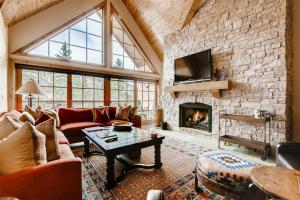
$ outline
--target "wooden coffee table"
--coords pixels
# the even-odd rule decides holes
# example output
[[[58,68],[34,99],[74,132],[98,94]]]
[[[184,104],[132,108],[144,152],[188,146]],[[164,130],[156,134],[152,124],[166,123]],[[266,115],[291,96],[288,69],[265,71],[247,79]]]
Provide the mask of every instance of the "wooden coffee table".
[[[105,182],[106,188],[110,189],[114,187],[116,183],[120,181],[124,178],[126,171],[136,168],[152,169],[154,168],[159,169],[162,165],[160,151],[161,146],[164,136],[159,136],[151,140],[150,133],[141,129],[133,127],[131,131],[114,131],[113,127],[109,126],[110,127],[101,127],[101,130],[97,130],[89,131],[89,129],[82,129],[85,135],[84,144],[84,157],[87,157],[93,154],[103,154],[106,158],[107,173]],[[154,159],[154,164],[138,164],[134,163],[129,159],[120,154],[127,154],[132,152],[139,151],[143,148],[149,147],[154,145],[154,150],[155,154]],[[114,168],[115,162],[115,158],[124,165],[121,175],[119,177],[115,178]],[[113,135],[117,135],[118,141],[108,142],[105,140],[112,138]],[[94,144],[98,151],[90,152],[90,143]]]
[[[250,175],[252,180],[254,184],[267,194],[276,199],[280,198],[281,199],[297,200],[300,199],[300,171],[277,167],[272,167],[264,166],[262,167],[257,167],[251,170]]]

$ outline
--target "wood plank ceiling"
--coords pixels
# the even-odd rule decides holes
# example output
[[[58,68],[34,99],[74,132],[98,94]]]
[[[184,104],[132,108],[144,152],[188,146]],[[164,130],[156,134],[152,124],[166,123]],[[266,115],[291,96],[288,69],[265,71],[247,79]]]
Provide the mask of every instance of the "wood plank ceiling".
[[[190,13],[196,2],[199,4],[197,9],[206,1],[202,0],[203,1],[195,0],[133,0],[123,0],[128,9],[131,13],[149,41],[152,45],[155,51],[161,60],[163,60],[164,37],[169,34],[181,29],[186,22],[186,18]]]
[[[0,0],[0,5],[2,1],[1,10],[4,21],[7,26],[11,26],[31,16],[35,15],[35,14],[44,10],[58,3],[63,1],[63,0]]]
[[[134,18],[146,37],[152,45],[153,48],[160,60],[163,60],[164,37],[173,32],[182,28],[186,24],[187,24],[194,14],[197,9],[206,1],[204,0],[140,0],[122,0]],[[58,3],[62,2],[64,0],[0,0],[1,11],[5,24],[10,27],[19,22]]]

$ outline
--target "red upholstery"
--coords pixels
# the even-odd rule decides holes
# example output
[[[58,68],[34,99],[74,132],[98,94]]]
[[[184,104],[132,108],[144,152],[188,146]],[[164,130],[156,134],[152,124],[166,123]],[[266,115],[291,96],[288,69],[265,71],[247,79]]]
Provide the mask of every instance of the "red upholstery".
[[[60,119],[60,123],[61,125],[69,123],[78,122],[84,122],[82,121],[92,122],[93,120],[93,114],[91,109],[75,109],[65,108],[61,108],[58,110],[58,114]]]
[[[61,159],[49,162],[49,163],[30,168],[8,175],[0,176],[0,196],[10,196],[18,198],[24,200],[36,200],[40,199],[47,200],[59,199],[63,199],[82,200],[82,187],[81,164],[81,160],[78,158],[73,158],[71,159]]]
[[[82,142],[84,138],[84,133],[83,135],[82,129],[90,127],[101,126],[109,126],[116,121],[121,121],[119,120],[114,120],[117,109],[116,107],[112,107],[108,106],[110,107],[106,107],[109,117],[112,120],[106,123],[99,123],[93,122],[93,114],[92,109],[80,109],[60,108],[58,112],[58,113],[60,120],[60,129],[64,134],[67,138],[70,143],[81,142]],[[133,123],[133,126],[137,127],[141,127],[141,118],[137,116],[129,120]],[[66,118],[71,118],[69,119],[64,119]],[[81,114],[83,115],[81,118]]]
[[[104,126],[106,125],[102,123],[98,123],[90,121],[82,121],[82,122],[66,123],[68,124],[61,125],[60,130],[65,134],[67,132],[72,132],[84,129],[85,128],[97,126]]]

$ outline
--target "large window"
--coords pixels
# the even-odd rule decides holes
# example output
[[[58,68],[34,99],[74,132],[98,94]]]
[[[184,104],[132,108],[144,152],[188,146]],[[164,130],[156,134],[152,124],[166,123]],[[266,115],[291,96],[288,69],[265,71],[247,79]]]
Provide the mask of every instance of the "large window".
[[[154,119],[155,115],[156,103],[156,89],[155,84],[154,82],[142,81],[137,81],[138,103],[138,109],[140,116],[141,114],[143,118],[148,119]]]
[[[62,73],[58,73],[43,71],[31,70],[23,69],[22,72],[22,84],[31,79],[36,81],[42,89],[45,94],[44,96],[38,96],[40,97],[34,99],[33,102],[33,106],[35,107],[40,106],[43,108],[53,108],[57,107],[62,106],[66,107],[67,101],[67,75]],[[24,106],[25,105],[27,104],[27,100],[25,99],[23,94],[23,96],[22,101]]]
[[[83,19],[69,28],[63,31],[47,41],[35,48],[27,52],[34,55],[65,59],[94,64],[102,65],[104,64],[103,59],[103,14],[101,9],[87,17]]]
[[[33,107],[41,106],[43,109],[48,108],[66,107],[81,108],[91,108],[106,105],[121,106],[125,105],[138,106],[138,114],[142,116],[143,119],[154,119],[156,106],[156,83],[152,81],[142,81],[122,79],[112,78],[105,78],[101,77],[76,74],[70,74],[28,69],[18,68],[17,73],[21,72],[22,81],[16,84],[20,86],[30,79],[34,79],[43,90],[45,94],[44,96],[39,96],[33,100]],[[17,105],[17,108],[21,108],[28,103],[23,94],[21,105]],[[106,101],[104,101],[104,94],[109,94],[110,97],[106,97]],[[111,85],[104,86],[105,79]]]
[[[110,83],[111,93],[111,105],[116,105],[114,106],[123,105],[130,105],[134,106],[134,92],[135,90],[134,85],[134,81],[133,80],[115,79],[111,79]]]
[[[148,72],[152,72],[149,67],[148,63],[143,56],[136,45],[132,42],[132,40],[129,35],[124,29],[120,21],[117,17],[118,16],[113,15],[112,18],[112,66],[116,68],[121,68],[131,70],[135,70]]]
[[[79,108],[90,108],[102,106],[104,105],[104,78],[98,77],[88,76],[76,75],[72,75],[72,107]]]

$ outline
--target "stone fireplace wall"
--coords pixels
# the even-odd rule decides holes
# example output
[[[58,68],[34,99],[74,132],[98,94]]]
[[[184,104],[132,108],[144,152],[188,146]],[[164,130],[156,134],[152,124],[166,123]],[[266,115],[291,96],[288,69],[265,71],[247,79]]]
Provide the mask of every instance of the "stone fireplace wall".
[[[291,107],[292,83],[291,46],[288,42],[290,35],[290,6],[288,0],[207,0],[187,26],[183,29],[165,37],[165,51],[162,85],[162,105],[164,109],[164,120],[168,122],[172,129],[178,129],[179,123],[179,105],[188,102],[198,102],[207,104],[212,106],[212,134],[218,133],[218,116],[220,111],[225,110],[226,113],[235,114],[253,115],[255,109],[265,110],[275,115],[271,129],[271,142],[274,146],[278,142],[289,140],[291,136]],[[222,98],[214,98],[209,91],[193,92],[180,92],[177,98],[172,98],[168,90],[168,86],[173,84],[174,74],[174,59],[201,51],[212,48],[213,65],[214,69],[225,67],[228,73],[228,79],[232,80],[232,89],[222,92]],[[263,139],[263,128],[252,124],[232,121],[227,123],[227,133],[247,138]]]

